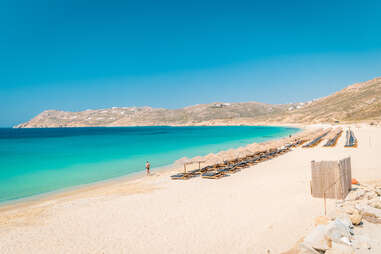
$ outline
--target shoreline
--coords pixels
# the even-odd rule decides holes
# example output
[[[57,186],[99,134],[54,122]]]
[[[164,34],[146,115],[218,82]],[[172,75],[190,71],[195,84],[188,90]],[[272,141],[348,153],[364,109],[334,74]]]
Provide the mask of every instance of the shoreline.
[[[323,200],[311,197],[309,186],[311,160],[337,160],[349,155],[352,162],[352,176],[363,183],[373,179],[381,179],[381,161],[377,159],[377,152],[381,147],[381,127],[363,126],[353,129],[360,145],[356,148],[344,148],[345,138],[341,137],[335,147],[329,148],[322,147],[325,141],[312,148],[297,148],[285,154],[244,169],[236,174],[216,180],[194,178],[184,181],[174,181],[170,179],[170,171],[153,172],[153,176],[107,183],[81,191],[75,191],[48,200],[32,203],[25,208],[22,204],[10,210],[0,209],[0,252],[19,253],[29,252],[50,253],[54,250],[62,252],[111,253],[127,250],[132,253],[210,253],[269,253],[281,253],[289,249],[313,228],[313,218],[324,214]],[[335,207],[335,201],[327,199],[327,210],[330,214]],[[306,126],[307,132],[312,126]],[[372,143],[367,142],[372,136]],[[350,126],[340,126],[346,128]]]
[[[26,207],[49,201],[71,196],[72,195],[74,196],[79,193],[83,193],[97,189],[101,189],[114,184],[126,183],[141,180],[146,176],[144,170],[135,172],[120,176],[102,180],[90,183],[73,186],[57,190],[39,194],[7,201],[3,202],[0,202],[0,212],[21,208],[19,207]],[[164,173],[179,171],[179,165],[176,165],[176,162],[183,158],[179,158],[170,164],[151,169],[151,172],[166,174]],[[322,127],[319,125],[299,126],[289,124],[285,125],[246,125],[250,126],[283,127],[296,128],[300,129],[295,134],[299,134],[304,132],[311,128],[315,128]],[[272,138],[260,143],[256,143],[256,142],[248,144],[262,144],[273,141],[280,140],[287,137],[286,136]],[[89,128],[87,127],[57,127],[60,128]],[[242,148],[248,145],[233,148],[229,148],[234,150]],[[120,126],[123,127],[143,127],[141,126]],[[209,126],[188,126],[191,127],[211,127]],[[188,127],[186,126],[169,126],[172,127]],[[113,128],[115,126],[107,126]],[[145,126],[149,128],[153,126]],[[114,128],[120,128],[119,126]]]
[[[230,127],[239,126],[257,126],[280,127],[288,127],[293,128],[302,126],[315,125],[325,125],[329,126],[336,125],[333,123],[321,123],[317,124],[295,123],[290,123],[266,122],[260,123],[262,122],[250,123],[233,123],[229,124],[225,123],[205,123],[199,122],[201,123],[186,124],[182,124],[160,125],[130,125],[120,126],[118,125],[114,126],[110,125],[88,126],[60,126],[52,127],[54,126],[46,127],[18,127],[14,126],[4,127],[0,127],[0,128],[17,129],[46,129],[53,128],[51,129],[68,128],[121,128],[128,127],[126,128],[133,127],[217,127],[232,126]],[[346,123],[341,123],[344,124]]]

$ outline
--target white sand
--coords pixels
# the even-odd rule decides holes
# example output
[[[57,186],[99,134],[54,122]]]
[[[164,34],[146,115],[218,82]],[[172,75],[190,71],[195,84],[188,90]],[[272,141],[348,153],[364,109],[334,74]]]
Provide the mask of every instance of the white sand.
[[[335,148],[323,148],[321,143],[318,147],[310,149],[299,148],[294,151],[244,170],[234,175],[217,180],[212,180],[197,178],[184,181],[170,181],[168,172],[132,181],[114,183],[84,191],[79,191],[13,209],[0,209],[0,253],[266,253],[266,249],[271,249],[271,253],[279,253],[292,247],[294,243],[311,229],[314,217],[324,213],[322,199],[311,199],[309,185],[311,160],[340,159],[350,154],[352,161],[352,175],[360,181],[369,181],[381,179],[381,128],[370,127],[352,128],[359,141],[359,147],[354,149],[343,147],[345,134],[341,138]],[[329,210],[333,210],[334,201],[328,201]]]

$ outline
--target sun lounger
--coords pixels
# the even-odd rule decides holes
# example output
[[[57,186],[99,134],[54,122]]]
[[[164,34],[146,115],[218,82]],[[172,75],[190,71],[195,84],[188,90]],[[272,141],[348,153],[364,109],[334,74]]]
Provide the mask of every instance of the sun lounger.
[[[351,130],[347,130],[346,135],[346,142],[345,147],[355,147],[357,146],[357,142],[358,142],[354,135],[353,131]]]
[[[188,173],[179,173],[171,176],[171,179],[174,180],[183,180],[188,179],[192,177],[192,174],[191,174],[187,172]]]
[[[192,175],[193,176],[197,176],[201,174],[201,169],[194,169],[196,170],[191,170],[186,173],[188,173]]]
[[[328,140],[326,144],[323,146],[328,147],[334,147],[336,144],[342,133],[342,130],[340,130],[333,138]]]
[[[243,161],[238,163],[234,165],[233,164],[234,168],[238,169],[241,169],[246,168],[250,166],[248,162],[247,161]]]
[[[220,169],[216,171],[224,174],[229,174],[233,173],[233,174],[239,171],[240,169],[240,168],[233,165],[233,166],[228,167],[221,169]]]
[[[304,145],[303,148],[310,148],[315,146],[319,144],[322,140],[329,132],[328,130],[327,132],[326,132],[323,134],[314,139],[310,142]]]
[[[212,170],[211,172],[207,172],[202,174],[201,177],[203,178],[212,179],[216,179],[220,178],[224,176],[224,174],[216,171],[213,172]]]

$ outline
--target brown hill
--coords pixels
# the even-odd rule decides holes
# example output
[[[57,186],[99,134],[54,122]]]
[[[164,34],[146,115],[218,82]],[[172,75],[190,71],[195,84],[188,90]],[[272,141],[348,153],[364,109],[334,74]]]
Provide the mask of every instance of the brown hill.
[[[232,125],[281,122],[288,123],[298,123],[343,122],[352,122],[376,120],[381,120],[381,77],[372,80],[352,85],[327,97],[309,102],[303,103],[280,105],[273,105],[255,102],[239,103],[217,103],[196,105],[174,110],[160,108],[142,107],[117,108],[93,110],[88,110],[80,112],[68,112],[53,110],[45,111],[29,121],[14,127],[22,128],[45,127],[78,127],[113,126],[144,126],[167,125]]]
[[[381,120],[381,78],[376,78],[372,80],[352,85],[342,90],[331,95],[306,104],[302,107],[298,109],[289,111],[287,113],[277,117],[277,120],[292,122],[311,122],[315,123],[322,122],[333,122],[338,121],[351,122],[355,122],[367,120]]]
[[[43,112],[28,122],[15,126],[20,128],[49,127],[74,127],[97,126],[144,126],[167,125],[186,125],[221,124],[229,120],[233,124],[238,124],[243,121],[253,121],[258,117],[263,117],[272,114],[280,114],[286,111],[286,107],[279,105],[271,105],[253,102],[246,103],[217,103],[197,105],[174,110],[158,108],[145,107],[113,108],[109,109],[89,110],[78,112],[68,112],[53,110],[48,110]]]

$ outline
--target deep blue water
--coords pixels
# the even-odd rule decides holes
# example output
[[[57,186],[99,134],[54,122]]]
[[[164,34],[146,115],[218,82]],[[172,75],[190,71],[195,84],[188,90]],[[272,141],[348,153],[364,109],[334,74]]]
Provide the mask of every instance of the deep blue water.
[[[149,160],[153,168],[169,165],[178,159],[185,156],[190,158],[199,155],[205,155],[209,153],[234,148],[255,142],[260,142],[289,135],[299,130],[295,128],[251,126],[230,126],[228,127],[131,127],[109,128],[58,128],[36,129],[22,129],[0,128],[0,202],[8,201],[89,183],[126,175],[144,170],[145,161]]]

